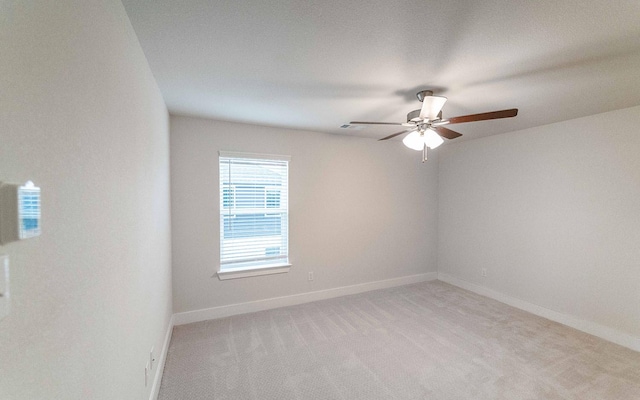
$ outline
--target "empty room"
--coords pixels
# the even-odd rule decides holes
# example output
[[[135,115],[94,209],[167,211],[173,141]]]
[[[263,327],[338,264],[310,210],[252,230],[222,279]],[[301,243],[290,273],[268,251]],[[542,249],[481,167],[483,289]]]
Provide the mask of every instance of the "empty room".
[[[639,400],[640,392],[640,1],[540,1],[288,0],[2,0],[0,8],[0,400],[420,399],[461,400]]]

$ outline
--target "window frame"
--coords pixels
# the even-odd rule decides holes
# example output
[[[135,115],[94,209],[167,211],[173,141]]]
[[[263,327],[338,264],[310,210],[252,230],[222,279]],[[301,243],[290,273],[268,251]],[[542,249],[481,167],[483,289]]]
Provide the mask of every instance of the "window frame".
[[[289,174],[291,157],[286,155],[281,155],[225,151],[219,151],[218,164],[218,178],[219,202],[218,207],[219,229],[220,235],[219,242],[218,267],[217,275],[220,280],[223,280],[256,276],[285,273],[289,271],[292,265],[290,261],[289,240],[289,218],[290,214],[289,203]],[[271,263],[266,259],[262,259],[263,263],[258,262],[254,264],[235,267],[228,267],[223,269],[222,256],[223,228],[224,222],[222,215],[225,199],[223,190],[223,183],[220,176],[221,158],[251,159],[255,160],[276,161],[287,161],[287,185],[286,198],[287,204],[286,208],[287,224],[286,234],[287,250],[285,261],[280,260]],[[228,202],[230,204],[235,205],[236,201],[237,185],[232,185],[229,189],[230,194]],[[275,209],[269,206],[269,191],[273,189],[264,187],[264,210]],[[277,204],[281,206],[282,198],[281,193],[277,193]]]

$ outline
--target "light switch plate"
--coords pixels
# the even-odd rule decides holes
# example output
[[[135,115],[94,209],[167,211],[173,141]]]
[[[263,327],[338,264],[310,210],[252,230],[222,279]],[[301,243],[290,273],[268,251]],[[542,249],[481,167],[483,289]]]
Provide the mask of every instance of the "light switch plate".
[[[9,257],[6,255],[0,255],[0,320],[7,316],[10,311],[10,301],[9,278]]]

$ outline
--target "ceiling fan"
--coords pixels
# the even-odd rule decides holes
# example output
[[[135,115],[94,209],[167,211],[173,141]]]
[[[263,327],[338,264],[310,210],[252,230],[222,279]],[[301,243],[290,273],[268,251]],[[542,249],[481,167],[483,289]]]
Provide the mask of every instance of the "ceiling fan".
[[[358,125],[403,125],[406,129],[380,139],[380,141],[390,139],[402,134],[409,133],[402,141],[409,148],[423,152],[423,163],[427,158],[427,148],[434,149],[444,142],[443,138],[452,139],[462,136],[462,134],[444,127],[444,125],[514,117],[518,114],[518,109],[512,109],[454,117],[447,119],[442,118],[442,110],[447,98],[442,96],[434,96],[432,90],[424,90],[417,93],[417,97],[423,104],[421,109],[412,111],[407,114],[407,122],[403,123],[353,121],[349,124]]]

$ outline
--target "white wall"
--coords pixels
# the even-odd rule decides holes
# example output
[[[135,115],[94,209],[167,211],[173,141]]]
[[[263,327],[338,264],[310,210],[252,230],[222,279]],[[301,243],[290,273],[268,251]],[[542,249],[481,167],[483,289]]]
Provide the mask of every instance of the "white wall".
[[[439,272],[587,322],[586,326],[599,326],[640,339],[640,129],[640,106],[488,138],[452,144],[442,150],[439,161]],[[481,277],[481,268],[487,268],[488,277]]]
[[[151,345],[160,350],[171,314],[168,115],[158,88],[120,1],[87,0],[33,1],[0,1],[0,180],[19,183],[31,179],[42,188],[43,214],[43,236],[0,247],[0,252],[10,255],[13,309],[8,317],[0,321],[0,399],[146,399],[151,389],[144,386],[144,368]]]
[[[420,163],[420,154],[395,141],[381,143],[374,140],[302,131],[297,131],[177,116],[171,116],[171,172],[174,311],[181,312],[308,292],[436,271],[437,161],[435,157],[426,164]],[[219,265],[218,150],[290,155],[290,256],[293,266],[289,273],[221,281],[215,275]],[[315,279],[312,283],[306,279],[309,271],[314,271]]]

